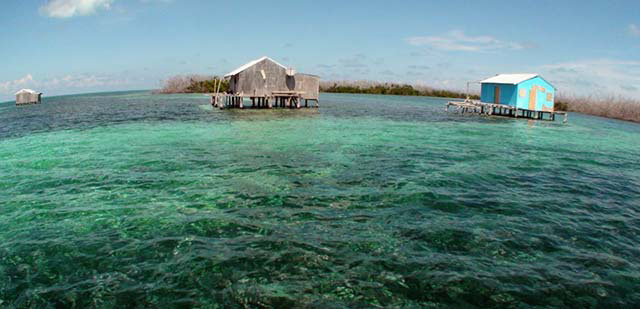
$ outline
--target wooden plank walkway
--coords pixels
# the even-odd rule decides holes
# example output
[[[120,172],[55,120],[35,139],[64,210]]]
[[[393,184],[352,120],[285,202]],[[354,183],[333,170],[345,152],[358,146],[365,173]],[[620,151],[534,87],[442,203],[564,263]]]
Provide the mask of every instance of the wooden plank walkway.
[[[525,109],[519,109],[516,107],[508,105],[491,103],[486,103],[475,100],[466,100],[464,101],[449,101],[446,106],[446,111],[449,111],[450,106],[454,107],[459,112],[462,114],[467,113],[474,113],[484,115],[504,116],[509,117],[542,120],[555,121],[556,115],[564,116],[563,123],[568,123],[568,112],[544,111],[537,111]]]

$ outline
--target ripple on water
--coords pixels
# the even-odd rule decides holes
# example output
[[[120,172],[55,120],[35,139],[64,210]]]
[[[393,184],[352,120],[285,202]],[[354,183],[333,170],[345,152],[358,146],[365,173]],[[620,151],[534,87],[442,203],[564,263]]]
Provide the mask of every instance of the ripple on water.
[[[640,304],[639,237],[640,171],[637,167],[639,127],[631,124],[572,114],[570,125],[454,115],[442,112],[443,99],[323,94],[322,108],[302,111],[223,111],[207,108],[206,97],[195,95],[156,96],[141,92],[51,98],[34,108],[0,107],[0,297],[0,305],[23,307],[72,306],[221,306],[225,307],[462,306],[504,307],[541,306],[631,307]]]

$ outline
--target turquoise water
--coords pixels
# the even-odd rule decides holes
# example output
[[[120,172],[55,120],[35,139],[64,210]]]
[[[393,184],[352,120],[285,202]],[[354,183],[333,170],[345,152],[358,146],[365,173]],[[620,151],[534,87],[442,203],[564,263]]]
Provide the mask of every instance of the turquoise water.
[[[432,98],[322,94],[320,109],[288,110],[213,110],[203,95],[152,95],[141,91],[46,98],[44,104],[17,108],[10,103],[0,105],[0,307],[92,307],[243,307],[444,306],[521,307],[526,306],[631,307],[640,305],[640,125],[573,114],[568,124],[450,114],[444,113],[445,100]]]

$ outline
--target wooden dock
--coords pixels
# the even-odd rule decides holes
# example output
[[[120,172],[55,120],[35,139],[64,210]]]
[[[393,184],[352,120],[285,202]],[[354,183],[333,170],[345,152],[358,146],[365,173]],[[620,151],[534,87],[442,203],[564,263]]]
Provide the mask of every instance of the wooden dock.
[[[568,123],[568,112],[544,111],[537,111],[525,109],[518,109],[517,107],[508,105],[491,103],[486,103],[475,100],[466,100],[464,101],[449,101],[446,106],[446,111],[449,111],[450,106],[454,107],[459,112],[462,114],[467,113],[472,113],[484,115],[502,116],[527,119],[542,120],[555,121],[557,115],[564,116],[563,123]]]
[[[319,101],[316,99],[304,99],[304,92],[288,91],[275,91],[269,96],[257,96],[238,94],[208,94],[211,98],[211,103],[214,108],[217,107],[221,109],[234,108],[244,109],[247,108],[294,108],[298,109],[303,107],[307,108],[308,107],[319,108]],[[310,107],[309,101],[315,102]],[[248,102],[244,101],[248,98]],[[304,101],[304,107],[302,104]]]

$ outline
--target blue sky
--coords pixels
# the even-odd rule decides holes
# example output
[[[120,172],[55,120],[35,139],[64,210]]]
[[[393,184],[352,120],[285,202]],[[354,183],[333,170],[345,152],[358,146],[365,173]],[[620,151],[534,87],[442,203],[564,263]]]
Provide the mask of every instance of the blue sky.
[[[11,100],[14,92],[22,88],[34,88],[48,95],[101,91],[157,88],[163,79],[176,74],[223,74],[246,62],[266,55],[299,71],[318,74],[325,80],[372,80],[413,83],[453,89],[463,89],[467,81],[477,80],[500,73],[540,73],[563,93],[573,95],[612,95],[640,98],[640,1],[479,1],[408,1],[346,0],[304,1],[123,0],[5,0],[0,3],[0,100]]]

